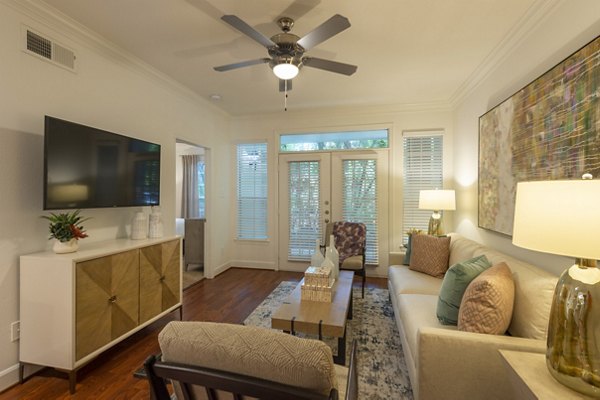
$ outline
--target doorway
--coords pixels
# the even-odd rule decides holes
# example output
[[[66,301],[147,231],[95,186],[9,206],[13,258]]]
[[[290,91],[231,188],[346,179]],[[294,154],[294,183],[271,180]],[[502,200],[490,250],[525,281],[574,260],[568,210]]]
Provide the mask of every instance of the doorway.
[[[206,203],[207,149],[191,143],[177,140],[176,145],[176,234],[183,238],[183,249],[182,278],[184,290],[201,281],[206,275],[206,254],[205,250],[206,234]]]
[[[386,150],[319,152],[295,154],[279,154],[279,267],[284,270],[305,271],[315,248],[317,238],[322,244],[326,224],[331,221],[345,220],[365,223],[367,227],[367,249],[366,260],[367,264],[376,266],[387,257],[388,251],[387,244],[388,154]]]

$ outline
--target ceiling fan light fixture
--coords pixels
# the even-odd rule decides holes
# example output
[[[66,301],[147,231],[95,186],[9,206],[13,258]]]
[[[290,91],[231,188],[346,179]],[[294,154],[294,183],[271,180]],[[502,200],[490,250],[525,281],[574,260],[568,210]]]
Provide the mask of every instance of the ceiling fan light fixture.
[[[273,68],[273,72],[278,79],[286,80],[290,80],[294,78],[298,75],[299,69],[297,66],[291,63],[284,63],[286,62],[275,65]]]

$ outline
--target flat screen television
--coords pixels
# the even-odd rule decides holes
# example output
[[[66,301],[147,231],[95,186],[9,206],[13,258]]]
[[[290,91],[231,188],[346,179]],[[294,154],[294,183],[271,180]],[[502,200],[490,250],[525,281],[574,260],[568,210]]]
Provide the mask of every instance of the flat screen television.
[[[44,153],[44,210],[117,207],[158,205],[160,194],[160,165],[161,145],[86,126],[52,117],[46,115],[45,120]]]

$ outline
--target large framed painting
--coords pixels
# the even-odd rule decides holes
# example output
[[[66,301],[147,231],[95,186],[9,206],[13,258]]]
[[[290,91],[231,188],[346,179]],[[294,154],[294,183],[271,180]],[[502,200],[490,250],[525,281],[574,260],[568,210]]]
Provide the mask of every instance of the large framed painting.
[[[514,209],[517,182],[524,181],[567,179],[579,179],[585,173],[591,173],[596,179],[600,177],[600,35],[585,46],[479,118],[479,171],[478,224],[482,228],[512,236]]]

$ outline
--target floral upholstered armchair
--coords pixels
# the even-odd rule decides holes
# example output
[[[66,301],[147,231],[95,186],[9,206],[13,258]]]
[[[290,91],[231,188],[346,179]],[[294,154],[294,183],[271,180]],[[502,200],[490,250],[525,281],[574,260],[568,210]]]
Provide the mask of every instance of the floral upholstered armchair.
[[[362,296],[364,299],[364,290],[366,277],[365,266],[366,236],[367,232],[365,224],[356,222],[336,221],[327,224],[326,233],[326,244],[328,245],[330,235],[334,235],[335,246],[339,254],[339,265],[340,269],[354,271],[356,275],[362,276]]]

